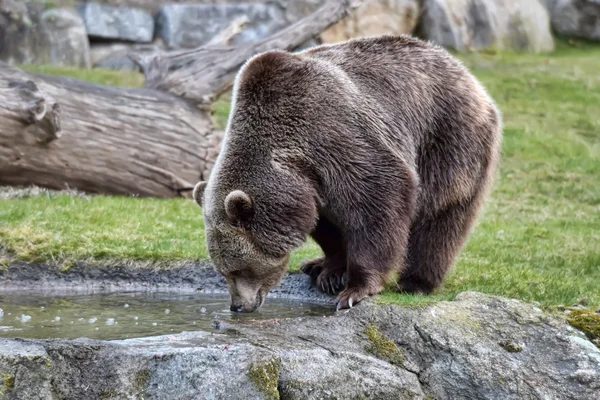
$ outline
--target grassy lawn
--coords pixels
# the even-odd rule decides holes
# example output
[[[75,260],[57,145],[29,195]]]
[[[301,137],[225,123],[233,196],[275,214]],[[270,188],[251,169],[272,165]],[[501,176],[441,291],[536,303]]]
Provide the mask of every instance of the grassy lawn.
[[[83,69],[71,67],[58,67],[38,65],[30,65],[21,65],[18,67],[29,72],[53,75],[61,75],[100,84],[129,87],[141,87],[144,83],[144,76],[139,73],[131,71],[118,71],[98,68],[92,69]]]
[[[545,306],[583,302],[591,306],[600,306],[600,73],[600,45],[581,43],[576,47],[560,42],[556,52],[549,55],[521,55],[509,53],[483,53],[460,56],[489,90],[503,112],[505,128],[501,171],[490,200],[469,241],[444,285],[435,295],[427,297],[400,295],[388,290],[377,298],[381,301],[408,304],[421,304],[440,299],[452,299],[458,292],[470,290],[536,301]],[[0,244],[20,259],[53,261],[127,259],[164,262],[206,258],[200,209],[189,200],[172,200],[54,195],[44,195],[0,200]],[[117,84],[137,82],[131,77],[108,71],[83,72],[70,70],[69,74],[80,78]],[[310,243],[294,254],[290,269],[296,270],[300,260],[318,255],[319,249]],[[228,100],[226,96],[215,104],[215,123],[223,128],[228,112]],[[49,73],[62,71],[44,70]]]

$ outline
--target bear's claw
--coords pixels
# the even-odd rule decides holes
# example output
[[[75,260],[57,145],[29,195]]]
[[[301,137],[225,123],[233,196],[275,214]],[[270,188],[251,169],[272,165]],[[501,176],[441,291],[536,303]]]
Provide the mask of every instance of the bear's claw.
[[[343,276],[343,272],[333,270],[329,269],[324,269],[320,274],[317,279],[317,286],[325,293],[332,295],[339,293],[343,288],[341,283]]]
[[[310,276],[314,284],[323,292],[327,294],[334,295],[343,290],[345,280],[344,278],[345,268],[340,267],[332,262],[332,260],[322,257],[304,263],[300,268],[302,272]]]
[[[370,289],[366,287],[356,287],[352,288],[347,288],[340,293],[337,300],[336,311],[343,309],[349,309],[356,305],[370,295],[378,293],[381,289],[377,290]]]
[[[324,269],[324,258],[318,258],[313,260],[305,262],[301,265],[300,270],[304,273],[310,276],[315,283],[318,277]]]
[[[352,308],[352,299],[351,297],[348,301],[348,307],[343,307],[342,303],[338,301],[336,305],[336,311],[340,311],[341,309],[348,308]]]

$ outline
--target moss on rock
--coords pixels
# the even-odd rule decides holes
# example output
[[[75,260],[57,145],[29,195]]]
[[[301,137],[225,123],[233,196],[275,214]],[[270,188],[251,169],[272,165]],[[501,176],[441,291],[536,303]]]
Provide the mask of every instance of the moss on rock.
[[[99,393],[99,398],[103,400],[123,398],[126,397],[118,393],[116,389],[112,388],[110,389],[104,390]]]
[[[589,309],[570,309],[570,312],[567,317],[569,324],[583,332],[594,344],[600,348],[600,314]]]
[[[405,360],[404,352],[391,340],[383,334],[373,325],[370,325],[363,331],[371,343],[365,347],[365,350],[378,357],[385,360],[394,365],[402,365]]]
[[[505,349],[507,351],[512,353],[521,352],[523,349],[523,347],[517,343],[511,340],[507,339],[506,339],[499,342],[499,345]]]
[[[266,398],[270,400],[277,400],[280,398],[278,390],[278,384],[279,372],[281,364],[279,359],[272,359],[264,363],[254,363],[250,365],[249,376],[252,382],[267,396]]]
[[[15,383],[15,379],[13,375],[7,373],[5,374],[0,374],[0,396],[4,396],[7,392],[12,390],[14,387]]]
[[[147,369],[143,369],[136,372],[134,378],[134,382],[133,382],[136,389],[142,392],[147,385],[151,377],[151,372]]]

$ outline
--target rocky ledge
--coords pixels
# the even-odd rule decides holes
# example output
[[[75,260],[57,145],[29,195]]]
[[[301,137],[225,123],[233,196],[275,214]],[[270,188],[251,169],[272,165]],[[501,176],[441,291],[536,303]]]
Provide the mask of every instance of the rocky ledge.
[[[600,350],[577,331],[561,320],[523,302],[471,292],[461,293],[453,302],[441,302],[425,308],[409,308],[365,302],[347,312],[325,317],[216,324],[217,328],[214,332],[188,332],[177,335],[104,342],[87,340],[0,340],[0,398],[11,399],[306,399],[600,399]]]

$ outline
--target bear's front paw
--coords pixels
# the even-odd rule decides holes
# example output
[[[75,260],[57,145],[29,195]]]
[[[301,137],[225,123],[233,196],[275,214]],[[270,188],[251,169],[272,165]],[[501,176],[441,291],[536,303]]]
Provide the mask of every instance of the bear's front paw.
[[[383,290],[383,285],[374,284],[372,285],[359,285],[355,286],[350,283],[350,285],[340,293],[337,299],[336,311],[338,310],[351,308],[367,297],[373,295],[377,294]]]
[[[300,270],[304,273],[310,276],[313,282],[315,282],[323,270],[325,262],[325,257],[321,257],[303,263],[300,267]]]
[[[340,292],[344,287],[344,269],[338,270],[331,268],[325,268],[319,275],[317,279],[317,287],[322,291],[327,294],[334,295]]]
[[[426,281],[416,278],[401,278],[397,285],[397,291],[401,293],[408,293],[413,294],[426,295],[430,294],[434,290],[434,286]]]
[[[364,288],[347,288],[341,292],[337,300],[336,311],[352,308],[353,306],[357,304],[365,298],[369,296],[369,292]]]

